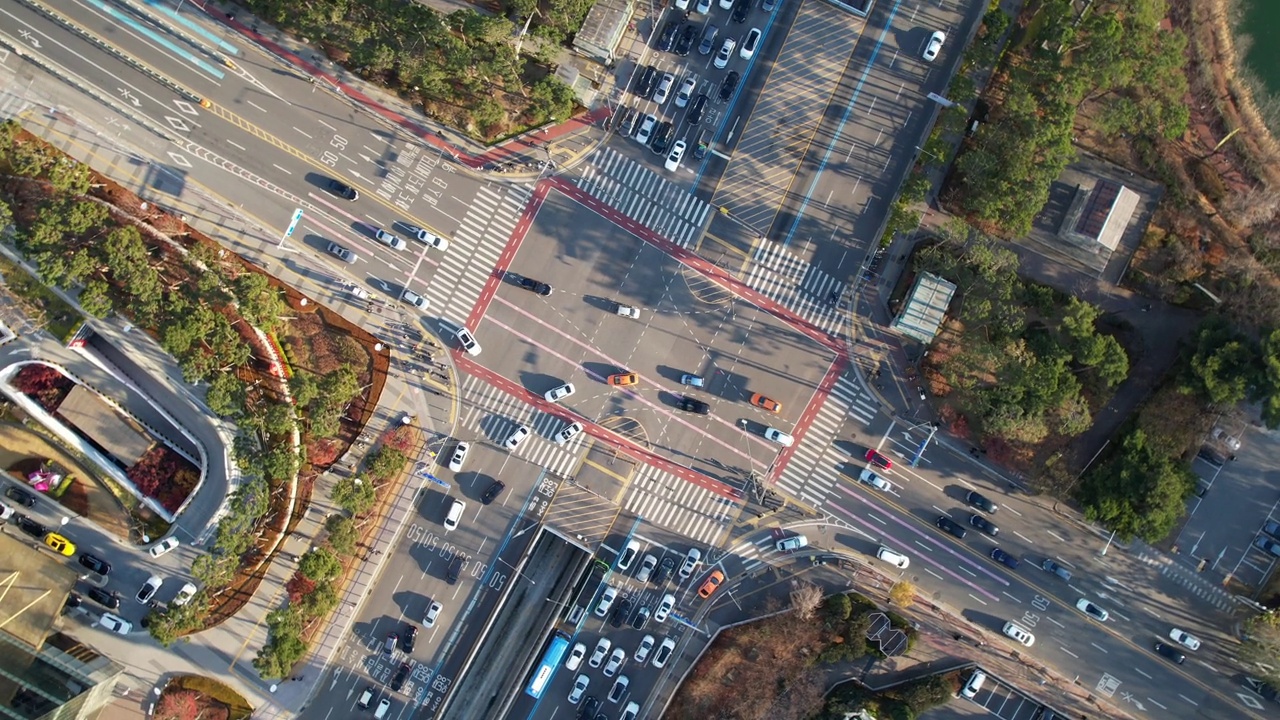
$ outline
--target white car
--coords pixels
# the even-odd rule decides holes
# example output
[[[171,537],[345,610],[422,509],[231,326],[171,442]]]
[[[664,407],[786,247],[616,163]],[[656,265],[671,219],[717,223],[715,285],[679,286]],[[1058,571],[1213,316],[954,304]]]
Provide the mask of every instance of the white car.
[[[571,704],[576,705],[580,702],[589,684],[589,678],[584,674],[578,676],[575,680],[573,688],[569,694],[568,699]]]
[[[666,102],[670,95],[671,90],[674,84],[674,75],[670,73],[665,73],[660,79],[652,99],[654,103],[660,106]]]
[[[611,677],[615,675],[622,666],[626,659],[626,654],[624,650],[620,648],[615,648],[612,653],[608,662],[603,669],[603,674],[607,677]]]
[[[424,297],[406,288],[402,292],[400,299],[410,305],[422,310],[426,310],[429,306],[428,300]]]
[[[1085,598],[1080,598],[1076,605],[1078,610],[1090,617],[1101,622],[1107,621],[1109,617],[1109,613],[1105,610],[1093,604]]]
[[[566,444],[576,436],[583,431],[584,427],[581,423],[575,421],[564,428],[553,437],[555,444],[562,446]]]
[[[893,486],[887,481],[877,475],[869,468],[864,468],[861,472],[859,477],[860,481],[875,488],[884,492],[890,492]]]
[[[669,637],[662,642],[654,656],[652,663],[654,667],[662,668],[670,658],[675,646],[675,641]]]
[[[454,472],[460,472],[469,452],[469,444],[465,442],[458,442],[448,464],[448,468]]]
[[[777,541],[775,545],[777,550],[781,552],[790,552],[808,546],[809,542],[806,536],[800,534]]]
[[[657,119],[654,115],[650,114],[645,116],[633,137],[636,141],[642,144],[648,144],[651,138],[654,129],[657,123]]]
[[[628,703],[620,719],[621,720],[636,720],[640,711],[640,705],[636,702],[633,701]]]
[[[641,664],[645,663],[656,642],[652,635],[645,635],[643,638],[634,655],[634,660]]]
[[[465,504],[462,500],[453,499],[445,520],[444,525],[446,531],[450,531],[456,529],[465,510]]]
[[[1011,621],[1005,624],[1001,631],[1006,635],[1023,645],[1029,647],[1033,645],[1035,641],[1034,635],[1031,632]]]
[[[468,329],[464,327],[458,327],[455,333],[455,337],[464,351],[469,355],[476,356],[480,354],[482,349],[480,345]]]
[[[504,447],[509,451],[514,451],[531,433],[530,428],[524,425],[518,425],[504,441]]]
[[[154,597],[163,583],[163,580],[158,576],[152,574],[145,582],[136,595],[136,600],[142,604],[148,604]]]
[[[735,0],[719,0],[718,4],[721,9],[727,10],[732,9]]]
[[[430,628],[434,626],[442,609],[442,604],[437,601],[432,601],[429,606],[424,618],[424,626]]]
[[[877,557],[881,560],[901,569],[909,567],[910,561],[907,556],[891,550],[887,547],[881,546],[877,552]]]
[[[685,77],[676,93],[675,102],[676,107],[686,107],[691,100],[693,93],[696,89],[697,81],[692,77]]]
[[[673,146],[665,161],[664,166],[667,171],[673,172],[677,171],[687,148],[687,144],[685,140],[681,139],[676,141]]]
[[[624,675],[620,675],[615,681],[607,697],[610,703],[618,703],[626,696],[629,685],[629,678]]]
[[[152,557],[159,557],[175,549],[180,545],[180,541],[175,537],[171,536],[159,542],[148,550]]]
[[[675,604],[675,596],[670,593],[664,595],[653,616],[654,622],[665,622],[673,609]]]
[[[424,229],[413,226],[409,226],[415,232],[415,236],[419,241],[439,250],[444,251],[448,250],[449,244],[447,240]]]
[[[575,386],[571,383],[567,383],[551,389],[544,394],[544,398],[549,402],[557,402],[571,396],[575,391]]]
[[[132,630],[132,624],[122,618],[110,613],[103,613],[98,624],[109,631],[115,633],[126,635]]]
[[[772,427],[768,427],[764,432],[764,437],[768,440],[786,447],[790,447],[794,444],[794,439],[791,435]]]
[[[171,604],[175,606],[184,606],[189,603],[196,593],[198,588],[192,583],[186,582],[182,587],[173,600]]]
[[[658,566],[658,561],[656,557],[650,554],[646,554],[642,560],[640,568],[636,575],[636,580],[641,583],[648,583],[653,571]]]
[[[0,502],[0,522],[8,521],[16,512],[14,508],[3,502]]]
[[[708,14],[711,8],[711,0],[698,0],[698,1],[695,7],[695,11],[700,14]]]
[[[931,62],[937,57],[945,41],[946,37],[945,33],[941,31],[935,31],[930,38],[923,53],[923,60]]]
[[[1198,638],[1177,628],[1175,628],[1170,631],[1169,637],[1177,643],[1190,650],[1195,651],[1200,648],[1201,642]]]
[[[736,40],[731,37],[725,38],[719,50],[716,55],[713,63],[716,68],[721,69],[725,69],[736,47]]]
[[[679,578],[686,579],[692,575],[700,563],[701,559],[701,554],[699,550],[695,548],[691,548],[688,552],[679,571]]]
[[[617,572],[626,572],[639,554],[640,545],[639,541],[633,539],[629,541],[619,556],[616,567]]]
[[[611,586],[607,586],[598,603],[595,613],[598,617],[606,617],[611,609],[612,605],[618,594],[618,590]]]
[[[403,240],[381,229],[378,229],[375,236],[378,241],[396,250],[403,250],[408,246]]]
[[[612,642],[607,638],[602,637],[598,642],[589,660],[590,667],[595,668],[600,667],[612,646]]]
[[[742,45],[739,50],[739,57],[745,60],[750,60],[753,56],[762,36],[762,31],[757,28],[752,28],[747,35]]]
[[[575,644],[571,650],[565,663],[565,668],[570,671],[577,671],[586,655],[587,649],[584,643],[579,642]]]

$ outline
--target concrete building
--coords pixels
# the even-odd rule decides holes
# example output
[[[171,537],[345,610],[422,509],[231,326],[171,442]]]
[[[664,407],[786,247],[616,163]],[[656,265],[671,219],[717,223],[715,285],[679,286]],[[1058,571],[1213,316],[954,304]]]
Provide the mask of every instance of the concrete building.
[[[618,47],[627,29],[635,10],[633,0],[597,0],[588,13],[581,28],[574,38],[573,49],[580,54],[604,64],[609,65],[615,61]]]
[[[1059,232],[1059,238],[1090,252],[1099,253],[1105,250],[1108,254],[1115,251],[1140,202],[1140,196],[1116,181],[1099,179],[1090,187],[1078,185]]]
[[[58,630],[64,619],[63,611],[78,575],[62,558],[42,549],[35,540],[0,532],[0,706],[3,717],[31,720],[68,720],[93,717],[113,699],[113,690],[124,668],[94,649]],[[85,608],[72,608],[73,613],[88,613]]]

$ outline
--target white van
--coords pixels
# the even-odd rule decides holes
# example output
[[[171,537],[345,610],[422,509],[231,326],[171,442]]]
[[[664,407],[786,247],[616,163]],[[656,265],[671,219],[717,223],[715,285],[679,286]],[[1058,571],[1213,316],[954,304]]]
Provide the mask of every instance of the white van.
[[[962,696],[971,699],[975,697],[977,693],[981,688],[986,678],[985,673],[980,670],[975,670],[961,691]]]
[[[444,525],[447,531],[453,530],[457,528],[460,520],[465,509],[465,503],[460,500],[454,499],[444,522]]]
[[[374,718],[380,720],[385,717],[390,707],[391,703],[390,699],[384,697],[379,703],[374,713]]]
[[[358,707],[363,710],[367,710],[370,706],[372,702],[374,691],[372,686],[368,686],[363,692],[358,700]]]

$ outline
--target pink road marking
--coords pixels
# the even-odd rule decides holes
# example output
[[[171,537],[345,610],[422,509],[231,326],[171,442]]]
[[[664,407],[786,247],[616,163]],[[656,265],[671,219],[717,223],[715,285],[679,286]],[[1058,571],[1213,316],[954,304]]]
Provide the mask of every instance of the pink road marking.
[[[840,354],[833,361],[808,402],[800,419],[796,422],[792,433],[795,441],[791,447],[784,448],[775,461],[768,479],[771,483],[776,482],[782,471],[790,460],[830,393],[831,388],[846,369],[848,362],[847,356]]]
[[[467,356],[459,356],[456,361],[460,369],[483,380],[493,386],[545,413],[553,415],[567,422],[577,420],[582,422],[587,433],[598,440],[638,461],[665,471],[723,497],[737,500],[742,498],[742,493],[735,488],[689,468],[677,464],[601,427],[587,418],[580,416],[567,407],[548,402],[542,397],[472,361]]]
[[[612,113],[606,106],[570,119],[563,123],[513,140],[482,155],[468,155],[449,143],[440,135],[420,125],[414,120],[383,106],[354,87],[338,81],[336,77],[327,73],[242,23],[229,19],[222,11],[214,12],[202,7],[216,22],[226,25],[315,77],[319,77],[339,89],[346,95],[428,143],[454,155],[458,161],[472,168],[480,168],[490,161],[499,161],[516,156],[521,148],[532,150],[547,142],[578,131],[608,117]]]
[[[726,442],[708,434],[677,415],[637,394],[624,390],[633,398],[658,413],[698,434],[706,435],[708,439],[723,447],[736,456],[750,460],[750,455],[738,449]],[[486,320],[491,324],[503,329],[520,339],[561,360],[572,368],[580,369],[594,379],[600,382],[606,382],[606,378],[580,367],[580,364],[491,317]],[[760,443],[767,446],[773,445],[759,438]],[[737,427],[728,423],[723,423],[731,427]],[[586,347],[591,348],[584,343],[578,343]]]
[[[510,236],[471,312],[468,316],[468,327],[476,328],[486,312],[495,295],[500,284],[532,225],[537,213],[547,196],[551,186],[539,182],[526,206],[517,225],[514,227]]]
[[[938,540],[928,533],[879,508],[875,508],[884,516],[949,554],[957,560],[964,562],[1006,586],[1010,585],[1009,581],[991,572],[969,558],[959,553],[947,544]],[[935,560],[931,555],[915,553],[916,558],[923,558],[950,576],[996,602],[1000,601],[999,597],[954,572],[951,567]],[[861,519],[845,508],[837,504],[832,504],[832,507],[844,514],[849,520],[871,531],[874,536],[884,533],[883,528]],[[857,493],[849,489],[842,484],[837,485],[842,491],[870,506],[865,500],[857,497]]]

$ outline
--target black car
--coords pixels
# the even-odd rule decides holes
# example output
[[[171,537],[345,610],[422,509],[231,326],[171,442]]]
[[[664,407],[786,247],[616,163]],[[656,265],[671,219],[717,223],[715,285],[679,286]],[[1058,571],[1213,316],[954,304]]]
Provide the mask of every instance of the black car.
[[[408,625],[404,631],[400,634],[400,641],[401,649],[407,654],[411,654],[415,648],[416,635],[418,631],[417,627],[413,625]]]
[[[597,697],[593,695],[587,697],[584,701],[578,717],[586,720],[590,720],[599,710],[601,706],[601,700]]]
[[[675,20],[669,20],[663,27],[656,46],[658,50],[665,52],[670,52],[674,47],[679,31],[681,23]]]
[[[632,620],[632,627],[637,630],[641,630],[645,628],[651,616],[651,610],[647,607],[641,607],[634,618]]]
[[[407,661],[402,663],[391,681],[390,686],[393,691],[397,692],[401,690],[405,683],[412,669],[411,664]]]
[[[627,137],[634,135],[639,124],[646,115],[632,108],[627,108],[627,115],[623,122],[617,129],[619,133]]]
[[[645,66],[643,72],[638,73],[638,80],[636,85],[635,94],[641,97],[648,99],[655,90],[660,74],[653,66]]]
[[[664,121],[658,125],[651,140],[650,145],[653,152],[661,155],[665,155],[669,149],[672,140],[674,136],[674,127],[672,123]]]
[[[81,596],[76,593],[72,592],[68,596],[63,608],[64,613],[65,612],[71,609],[80,607],[83,603]]]
[[[529,278],[521,277],[518,282],[519,286],[536,294],[544,296],[550,296],[552,289],[549,284]]]
[[[110,593],[100,588],[90,588],[87,594],[90,599],[99,604],[109,609],[118,609],[120,605],[120,598],[118,593]]]
[[[17,513],[15,521],[22,531],[31,536],[38,539],[42,539],[50,532],[47,527],[25,515]]]
[[[710,407],[708,403],[689,397],[683,397],[677,403],[677,407],[682,410],[699,414],[709,414]]]
[[[358,200],[359,196],[358,192],[353,188],[339,181],[330,179],[328,184],[328,188],[334,195],[350,201]]]
[[[1162,642],[1156,642],[1154,648],[1157,653],[1171,660],[1177,664],[1182,664],[1185,660],[1185,655],[1173,646]]]
[[[750,11],[751,0],[738,0],[733,7],[731,18],[734,23],[744,23]]]
[[[79,556],[79,564],[95,573],[102,575],[109,575],[111,568],[111,564],[89,553],[85,553]]]
[[[466,558],[460,554],[455,554],[453,558],[450,562],[447,569],[447,580],[449,584],[455,584],[459,578]]]
[[[966,536],[967,532],[963,527],[946,516],[939,516],[935,523],[937,527],[958,538],[962,539]]]
[[[706,106],[708,99],[705,94],[699,94],[691,104],[687,117],[687,121],[691,126],[695,126],[699,124]]]
[[[613,627],[617,628],[621,627],[630,613],[633,606],[632,601],[628,598],[623,598],[616,606],[610,618],[610,623]]]
[[[1017,569],[1019,565],[1019,561],[1014,557],[1002,549],[997,547],[992,550],[990,554],[991,558],[1013,569]]]
[[[484,493],[481,498],[482,503],[486,505],[491,504],[501,493],[505,489],[505,485],[502,481],[495,480]]]
[[[727,102],[730,98],[736,89],[740,80],[740,74],[736,71],[730,71],[720,85],[719,96],[721,100]]]
[[[998,535],[999,531],[998,527],[982,516],[977,514],[972,514],[969,520],[970,525],[976,527],[984,533],[990,536],[994,537]]]
[[[695,25],[685,25],[676,43],[674,49],[675,54],[682,56],[688,56],[699,33]]]
[[[9,486],[5,492],[6,496],[19,504],[29,508],[34,507],[37,503],[36,497],[31,493],[19,487]]]
[[[663,558],[658,568],[654,574],[653,580],[656,584],[661,585],[668,581],[673,575],[675,571],[675,561],[672,557],[668,556]]]
[[[971,505],[980,509],[988,513],[993,514],[997,512],[998,506],[986,497],[974,491],[970,491],[967,495],[967,502]]]

